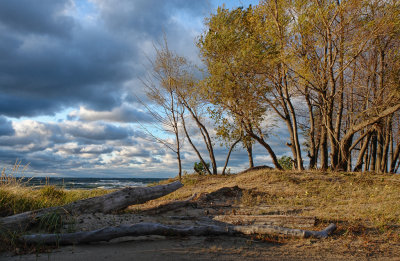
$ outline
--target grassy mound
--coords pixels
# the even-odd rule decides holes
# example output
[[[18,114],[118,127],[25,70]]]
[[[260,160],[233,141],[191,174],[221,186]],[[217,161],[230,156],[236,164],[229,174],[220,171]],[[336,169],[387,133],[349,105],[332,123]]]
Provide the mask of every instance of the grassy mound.
[[[27,211],[43,208],[63,205],[78,200],[106,194],[110,192],[110,190],[101,189],[87,190],[64,190],[50,185],[46,185],[38,189],[33,188],[26,185],[23,180],[18,179],[11,175],[6,175],[4,169],[0,178],[0,217],[16,214]]]
[[[257,170],[242,174],[221,176],[185,175],[182,180],[185,186],[178,190],[164,197],[149,202],[139,206],[133,206],[126,211],[137,212],[142,207],[149,207],[168,201],[185,199],[196,193],[212,192],[224,187],[239,186],[242,192],[238,205],[245,207],[269,206],[283,208],[296,208],[305,209],[297,215],[315,216],[321,228],[332,221],[338,225],[338,229],[330,239],[319,244],[328,249],[334,245],[345,251],[348,247],[352,249],[360,249],[368,253],[378,253],[393,252],[393,246],[400,245],[400,175],[396,175],[365,173],[346,173],[311,171],[296,172],[285,171]],[[66,204],[77,200],[100,195],[110,192],[106,190],[64,190],[51,186],[45,186],[39,189],[33,189],[12,178],[7,180],[2,177],[0,184],[0,215],[5,216],[40,208]],[[52,220],[49,224],[57,223],[56,217],[48,217]],[[159,182],[163,185],[176,179],[172,179]],[[12,247],[12,242],[5,242]]]
[[[400,226],[400,174],[347,173],[312,171],[295,172],[287,171],[258,170],[239,175],[213,176],[185,175],[182,180],[185,186],[179,190],[159,200],[167,200],[182,199],[188,197],[194,193],[211,192],[223,187],[238,186],[245,190],[240,203],[244,206],[266,205],[284,207],[296,207],[306,209],[298,215],[314,216],[322,223],[326,224],[332,222],[339,224],[341,233],[357,235],[372,233],[371,236],[386,235],[400,242],[400,236],[397,230]],[[160,204],[155,201],[148,204]]]

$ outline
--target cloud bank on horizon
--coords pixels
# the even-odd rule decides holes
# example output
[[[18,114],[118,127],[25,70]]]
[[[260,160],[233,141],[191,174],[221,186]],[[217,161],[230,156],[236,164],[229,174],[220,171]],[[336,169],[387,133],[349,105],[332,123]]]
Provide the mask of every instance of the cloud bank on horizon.
[[[139,80],[145,73],[147,58],[153,54],[153,45],[162,41],[163,34],[167,36],[169,47],[197,63],[199,60],[194,40],[203,30],[203,20],[223,1],[173,0],[118,0],[43,0],[39,3],[29,0],[6,0],[0,2],[0,163],[4,166],[11,164],[18,158],[25,164],[30,163],[30,173],[38,175],[89,176],[168,177],[177,175],[176,157],[159,144],[150,141],[151,137],[143,131],[137,123],[147,124],[153,120],[133,97],[143,95],[143,86]],[[247,154],[237,150],[230,162],[232,167],[238,169],[246,167]],[[190,171],[196,159],[195,154],[189,150],[184,153],[185,168]],[[256,161],[265,164],[269,159],[260,147],[256,152]],[[275,141],[278,156],[285,153],[285,148],[279,148],[286,140],[282,137]],[[228,7],[257,3],[254,1],[229,1]],[[217,148],[218,160],[224,162],[225,148]]]

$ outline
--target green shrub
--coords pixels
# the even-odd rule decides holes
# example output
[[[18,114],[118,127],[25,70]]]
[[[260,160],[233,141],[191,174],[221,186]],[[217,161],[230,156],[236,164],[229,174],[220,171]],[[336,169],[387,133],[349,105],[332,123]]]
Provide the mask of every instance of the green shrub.
[[[284,170],[292,170],[293,164],[293,159],[290,157],[286,156],[282,156],[279,160],[278,158],[279,165],[280,164]]]
[[[209,168],[210,164],[208,163],[206,163],[207,167],[201,162],[195,162],[194,165],[194,171],[199,174],[206,174],[207,172],[207,168]]]

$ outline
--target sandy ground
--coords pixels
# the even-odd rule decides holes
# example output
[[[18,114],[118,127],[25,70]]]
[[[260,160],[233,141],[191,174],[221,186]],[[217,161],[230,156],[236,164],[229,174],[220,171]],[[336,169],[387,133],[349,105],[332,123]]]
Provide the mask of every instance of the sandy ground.
[[[109,242],[104,242],[62,247],[43,253],[24,255],[17,255],[13,253],[0,253],[0,260],[41,260],[56,261],[71,260],[75,261],[126,260],[341,260],[400,260],[400,245],[390,245],[382,246],[366,245],[360,238],[344,238],[338,235],[334,235],[325,240],[311,239],[272,238],[261,240],[243,236],[239,237],[216,236],[204,237],[173,237],[155,236],[127,237],[114,239]],[[133,224],[143,222],[152,222],[173,225],[195,225],[199,220],[222,214],[229,215],[242,214],[289,214],[298,215],[303,210],[299,209],[281,209],[270,206],[257,206],[252,208],[237,205],[238,199],[241,195],[240,189],[236,187],[215,192],[197,197],[195,203],[167,211],[161,207],[155,207],[118,215],[104,214],[84,215],[73,218],[70,223],[64,224],[64,233],[74,231],[87,231],[109,226],[117,226],[123,224]],[[172,217],[191,217],[184,220]],[[321,228],[316,227],[311,229],[317,230]]]
[[[23,260],[39,260],[57,261],[72,260],[76,261],[127,260],[341,260],[400,260],[400,258],[380,256],[371,257],[362,252],[353,249],[346,252],[336,251],[330,241],[321,242],[305,240],[295,241],[283,244],[257,241],[248,238],[236,237],[199,237],[177,238],[166,238],[159,236],[149,236],[147,237],[129,238],[119,239],[114,242],[62,247],[49,253],[45,253],[26,255],[20,255],[4,254],[0,256],[0,260],[8,260],[12,261]]]

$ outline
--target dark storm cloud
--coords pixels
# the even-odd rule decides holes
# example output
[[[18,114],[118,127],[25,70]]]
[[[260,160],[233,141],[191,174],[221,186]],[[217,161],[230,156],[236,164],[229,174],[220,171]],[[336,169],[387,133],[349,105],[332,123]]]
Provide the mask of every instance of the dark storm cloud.
[[[70,124],[67,124],[63,127],[67,133],[72,135],[73,137],[77,139],[81,138],[93,140],[119,140],[128,138],[131,134],[131,131],[129,129],[108,124],[99,123],[95,124],[81,124],[78,122],[74,122]]]
[[[110,108],[118,104],[121,99],[118,86],[125,79],[129,77],[129,69],[125,64],[122,44],[112,40],[102,43],[104,35],[92,32],[84,37],[73,41],[56,41],[47,37],[28,39],[23,43],[0,49],[8,49],[7,53],[0,52],[0,96],[1,102],[0,112],[8,116],[31,116],[41,114],[52,114],[66,106],[72,106],[80,104],[87,104],[93,108]]]
[[[96,0],[99,4],[102,16],[108,25],[112,28],[118,30],[138,31],[142,33],[141,38],[144,35],[150,35],[155,39],[159,39],[160,35],[167,32],[177,26],[171,18],[174,15],[179,11],[187,14],[188,16],[193,18],[200,15],[204,15],[205,11],[210,7],[207,1],[189,0],[134,0],[120,0],[116,2],[113,0]]]
[[[4,117],[0,116],[0,136],[7,136],[14,135],[15,132],[13,126],[12,127],[12,122],[8,120]]]
[[[47,114],[51,115],[60,108],[60,104],[56,100],[50,99],[46,99],[45,97],[41,97],[33,100],[31,96],[23,97],[26,95],[20,95],[20,96],[4,94],[0,93],[0,113],[12,117],[29,116],[33,116],[43,114]]]
[[[74,24],[74,20],[69,17],[59,14],[67,5],[72,4],[67,0],[40,0],[40,2],[28,0],[13,0],[11,1],[0,1],[0,22],[5,26],[17,31],[24,33],[49,34],[58,35],[63,35],[68,34],[69,31]],[[44,7],[46,8],[39,8]]]
[[[68,116],[69,120],[76,119],[89,122],[92,121],[98,121],[121,122],[153,122],[154,118],[147,112],[138,109],[132,106],[129,106],[124,104],[124,105],[115,108],[110,111],[100,111],[88,110],[82,107],[81,107],[79,111],[72,111]]]
[[[182,26],[170,17],[178,11],[186,12],[194,17],[203,15],[206,5],[206,1],[175,0],[171,1],[151,0],[93,1],[99,12],[95,21],[91,24],[72,15],[69,11],[73,10],[73,1],[44,0],[39,2],[26,0],[6,0],[0,2],[0,114],[14,117],[44,115],[51,115],[67,107],[74,107],[81,105],[94,110],[110,110],[121,105],[127,82],[143,74],[142,64],[145,62],[143,46],[161,39],[163,32],[175,31]],[[193,42],[183,28],[180,35],[174,34],[174,41]],[[141,86],[133,86],[134,89]]]
[[[11,164],[18,158],[31,165],[31,169],[40,174],[53,173],[84,175],[107,173],[112,174],[143,173],[170,176],[176,168],[176,156],[160,144],[148,141],[152,138],[135,127],[135,121],[147,123],[153,121],[135,101],[129,98],[143,95],[143,87],[139,79],[145,74],[146,56],[152,57],[154,44],[162,42],[163,33],[167,36],[169,47],[190,59],[196,59],[196,50],[194,39],[198,32],[198,23],[206,14],[210,7],[207,1],[189,0],[79,0],[0,0],[0,161]],[[49,115],[60,115],[69,110],[69,119],[56,122],[41,122],[34,120],[16,120],[11,124],[10,119],[1,116],[15,117]],[[76,11],[82,5],[90,5],[87,9]],[[192,170],[193,162],[189,162],[188,169]]]

